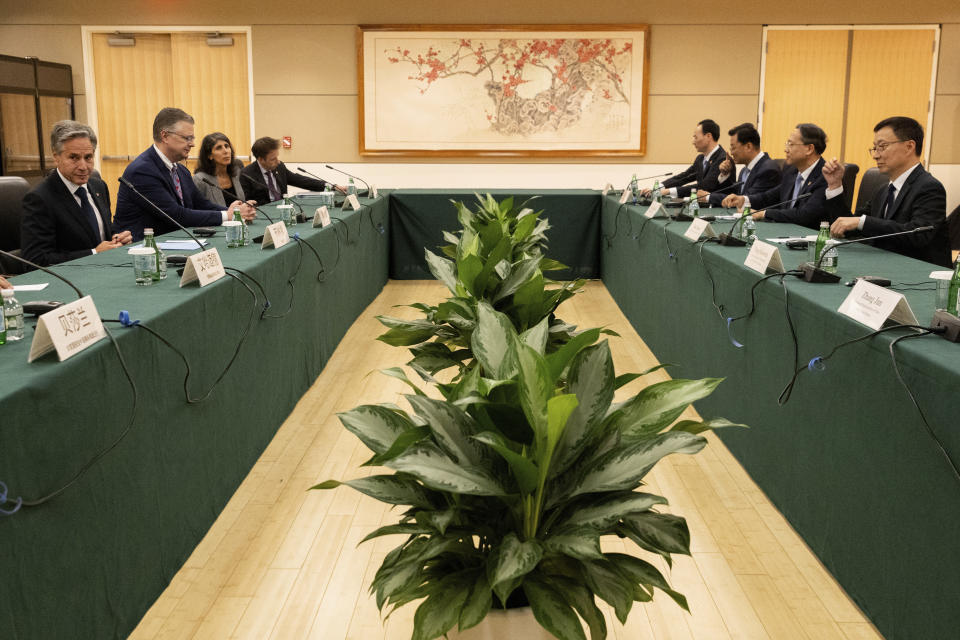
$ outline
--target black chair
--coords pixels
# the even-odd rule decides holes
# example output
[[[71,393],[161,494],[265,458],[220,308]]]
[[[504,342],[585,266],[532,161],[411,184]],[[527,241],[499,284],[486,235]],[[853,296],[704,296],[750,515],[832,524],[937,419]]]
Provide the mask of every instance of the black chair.
[[[844,175],[842,179],[843,193],[844,200],[847,208],[852,210],[854,188],[859,168],[858,164],[849,163],[845,163],[845,168]]]
[[[864,173],[857,195],[857,206],[869,202],[880,189],[885,187],[889,184],[889,180],[884,175],[880,173],[876,167],[872,167]]]
[[[782,174],[786,165],[786,163],[785,158],[776,158],[773,160],[777,163],[780,173]]]
[[[947,216],[947,224],[951,250],[955,251],[960,250],[960,205]]]
[[[29,184],[23,177],[15,176],[0,176],[0,249],[10,251],[20,248],[20,232],[22,213],[22,200],[30,188]]]

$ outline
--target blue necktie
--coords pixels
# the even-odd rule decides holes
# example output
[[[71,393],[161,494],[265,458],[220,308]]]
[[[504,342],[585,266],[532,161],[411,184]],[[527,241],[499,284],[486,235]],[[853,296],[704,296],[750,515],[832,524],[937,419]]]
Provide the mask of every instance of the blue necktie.
[[[83,216],[92,229],[98,244],[102,241],[101,231],[97,217],[92,206],[89,201],[86,189],[82,186],[77,189],[76,194],[80,199],[80,208]]]
[[[791,206],[794,205],[799,195],[803,185],[803,178],[802,174],[798,174],[793,192]]]
[[[750,174],[750,169],[745,166],[740,175],[740,180],[741,184],[739,190],[740,194],[743,194],[746,186],[746,182]]]
[[[896,197],[896,189],[892,182],[889,186],[886,200],[882,217],[886,219],[890,218]]]

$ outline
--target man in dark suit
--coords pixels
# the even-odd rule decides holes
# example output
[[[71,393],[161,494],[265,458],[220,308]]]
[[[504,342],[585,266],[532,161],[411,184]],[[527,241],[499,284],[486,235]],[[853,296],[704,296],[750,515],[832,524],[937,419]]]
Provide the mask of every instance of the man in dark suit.
[[[826,182],[822,175],[823,160],[822,156],[827,144],[826,134],[819,126],[808,123],[800,123],[791,133],[785,145],[786,168],[779,185],[759,194],[750,196],[732,195],[725,197],[722,203],[724,207],[736,207],[740,210],[747,206],[755,210],[753,219],[777,222],[787,222],[816,229],[823,220],[829,221],[833,218],[825,211],[824,200]],[[796,199],[806,194],[811,194],[802,200]],[[771,209],[772,204],[778,207]]]
[[[924,131],[916,120],[906,117],[892,117],[880,121],[874,128],[874,143],[870,151],[876,162],[878,170],[890,180],[867,202],[858,204],[855,216],[851,216],[840,195],[842,191],[843,164],[834,159],[824,166],[823,174],[827,182],[826,207],[837,217],[831,226],[831,234],[839,238],[857,232],[867,237],[899,232],[932,225],[934,230],[875,241],[874,246],[946,267],[951,267],[951,254],[946,222],[946,196],[944,186],[921,166]]]
[[[721,176],[720,164],[727,159],[727,154],[718,143],[720,132],[719,125],[710,118],[698,123],[693,134],[692,143],[698,154],[689,168],[683,172],[669,178],[662,183],[664,194],[676,197],[686,197],[693,191],[713,192],[733,184],[734,178],[732,170],[722,181]],[[651,189],[643,189],[643,195],[650,195]]]
[[[245,191],[249,186],[249,193],[257,202],[258,206],[279,200],[285,195],[289,185],[312,191],[323,191],[329,183],[292,172],[279,159],[280,140],[269,137],[263,137],[256,140],[252,146],[251,150],[255,160],[241,170],[241,178]],[[330,186],[336,188],[332,183]]]
[[[185,227],[218,225],[232,218],[234,210],[239,210],[244,220],[252,220],[257,214],[251,206],[236,200],[225,209],[208,201],[200,195],[187,168],[179,163],[187,159],[194,144],[194,118],[178,108],[164,108],[157,115],[153,124],[153,138],[155,144],[142,153],[127,166],[123,175],[140,193]],[[179,228],[159,214],[139,196],[121,183],[118,195],[115,226],[131,232],[134,240],[142,240],[144,228],[153,227],[157,236]]]
[[[698,191],[699,197],[706,197],[711,206],[721,206],[723,199],[729,194],[751,196],[755,196],[779,185],[781,180],[780,169],[776,162],[760,149],[760,134],[751,123],[744,123],[727,131],[730,136],[730,156],[720,164],[721,179],[725,179],[726,175],[735,173],[735,164],[745,165],[740,174],[739,180],[740,184],[726,190],[709,193],[705,191]]]
[[[51,131],[51,147],[56,168],[50,175],[24,196],[22,205],[21,238],[23,257],[42,266],[46,266],[109,250],[132,242],[129,232],[113,233],[109,193],[103,181],[92,175],[97,136],[89,126],[70,120],[56,122]]]

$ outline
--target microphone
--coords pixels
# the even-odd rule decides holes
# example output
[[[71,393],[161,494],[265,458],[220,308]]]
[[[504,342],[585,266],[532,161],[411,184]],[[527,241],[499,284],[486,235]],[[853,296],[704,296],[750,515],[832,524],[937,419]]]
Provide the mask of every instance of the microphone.
[[[827,252],[825,248],[818,260],[814,263],[807,262],[801,265],[802,275],[798,276],[803,278],[806,282],[819,283],[834,283],[840,281],[840,276],[820,269],[820,265],[825,257]],[[898,236],[907,235],[934,230],[935,226],[929,225],[928,226],[918,227],[911,230],[860,238],[836,243],[830,248],[833,250],[845,245],[864,242]]]
[[[47,268],[34,263],[13,253],[2,250],[0,250],[0,254],[1,254],[37,269],[41,270],[59,279],[68,285],[77,293],[78,299],[84,297],[84,295],[77,286],[63,276]]]
[[[329,165],[325,165],[326,168],[336,171],[342,174],[360,181],[363,182],[366,187],[368,192],[368,196],[371,196],[369,184],[364,180],[358,176],[353,175]],[[306,171],[302,168],[298,166],[298,170],[309,175],[313,175]]]
[[[219,186],[219,185],[206,178],[201,178],[202,181],[207,184],[218,189],[229,196],[236,201],[242,201],[234,192]],[[264,215],[270,223],[274,222],[268,214],[259,207],[254,205],[254,209]],[[250,178],[244,174],[238,174],[244,177]]]
[[[746,242],[739,238],[733,235],[733,231],[737,224],[741,222],[745,216],[741,214],[732,224],[728,232],[720,234],[718,241],[721,246],[745,246]],[[799,195],[796,199],[792,198],[770,206],[765,208],[775,208],[781,205],[788,203],[802,200],[811,196],[812,192]]]
[[[667,177],[673,175],[672,170],[671,172],[661,173],[663,174],[652,175],[640,178],[637,179],[637,182],[663,177]],[[630,183],[634,182],[631,178]],[[623,193],[622,189],[619,193]],[[635,197],[638,194],[634,194]]]
[[[165,212],[149,199],[137,190],[129,180],[120,175],[119,182],[137,195],[148,204],[156,211],[186,233],[192,239],[196,242],[201,251],[205,251],[204,245],[185,227],[171,216]]]
[[[710,192],[711,194],[716,193],[721,193],[728,190],[744,184],[744,180],[740,180],[733,183],[721,189],[718,189],[712,192]]]

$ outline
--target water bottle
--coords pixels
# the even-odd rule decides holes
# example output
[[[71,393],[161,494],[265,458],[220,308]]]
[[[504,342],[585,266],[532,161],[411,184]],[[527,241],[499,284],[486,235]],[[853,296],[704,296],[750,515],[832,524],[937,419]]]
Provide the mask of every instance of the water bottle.
[[[289,205],[291,207],[290,212],[290,218],[288,226],[289,227],[296,225],[297,223],[296,215],[293,210],[293,206],[292,201],[290,197],[284,196],[283,200],[285,205]]]
[[[752,221],[752,217],[750,207],[745,207],[743,211],[740,219],[738,224],[740,228],[739,229],[739,235],[740,239],[746,241],[748,238],[747,226],[745,224],[748,219]],[[755,222],[754,227],[755,229]]]
[[[348,182],[347,195],[356,195],[357,191],[356,186],[352,177],[350,177]]]
[[[153,228],[146,228],[144,231],[144,247],[154,249],[156,256],[157,267],[152,276],[152,280],[157,281],[165,279],[167,275],[167,268],[165,254],[159,248],[156,243]]]
[[[950,282],[946,310],[953,315],[960,316],[960,295],[957,294],[960,292],[960,260],[958,260],[952,277]]]
[[[689,212],[691,217],[695,218],[699,218],[699,203],[697,194],[694,192],[692,192],[690,198],[690,210]]]
[[[829,223],[823,220],[820,225],[815,245],[814,260],[814,265],[816,265],[820,260],[823,250],[829,239]]]
[[[637,178],[636,174],[633,174],[629,185],[629,188],[631,192],[632,202],[633,204],[637,204],[638,200],[638,195],[637,193],[638,189]]]
[[[252,239],[246,223],[243,219],[239,209],[235,209],[233,219],[240,222],[241,228],[241,245],[246,246],[252,243]]]
[[[16,341],[24,338],[24,327],[23,306],[15,299],[13,289],[5,289],[2,291],[3,305],[3,322],[5,330],[5,341]]]
[[[655,180],[651,195],[651,200],[657,202],[662,202],[662,189],[660,185],[659,180]]]
[[[750,216],[744,220],[744,239],[749,247],[751,245],[757,240],[756,231],[756,221]]]

